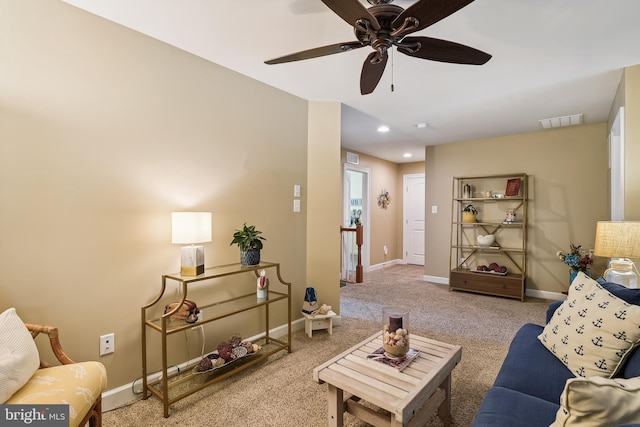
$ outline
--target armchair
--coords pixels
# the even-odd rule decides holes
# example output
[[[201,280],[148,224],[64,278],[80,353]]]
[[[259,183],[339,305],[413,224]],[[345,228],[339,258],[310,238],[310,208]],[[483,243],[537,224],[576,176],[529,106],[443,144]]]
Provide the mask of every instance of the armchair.
[[[35,347],[32,343],[20,343],[20,339],[31,334],[33,340],[40,334],[47,334],[52,351],[61,365],[51,366],[40,359],[40,365],[30,377],[29,356],[24,357],[17,355],[12,362],[15,366],[6,368],[6,372],[20,372],[26,382],[6,400],[4,404],[69,404],[69,427],[85,426],[88,422],[91,427],[98,427],[102,426],[101,394],[106,388],[107,380],[106,369],[102,363],[93,361],[75,363],[64,351],[60,343],[57,328],[52,326],[24,323],[28,332],[20,329],[17,316],[14,309],[9,309],[0,315],[0,342],[12,344],[17,344],[14,353]],[[19,378],[8,378],[9,386],[24,383]],[[0,382],[2,381],[3,367],[0,365]],[[0,357],[0,364],[8,361]]]

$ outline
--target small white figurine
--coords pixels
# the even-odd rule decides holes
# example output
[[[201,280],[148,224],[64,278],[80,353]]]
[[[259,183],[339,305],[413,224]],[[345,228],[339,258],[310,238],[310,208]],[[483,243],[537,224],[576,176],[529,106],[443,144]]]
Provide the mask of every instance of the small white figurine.
[[[266,273],[264,269],[262,269],[259,274],[259,276],[257,280],[257,298],[262,299],[268,298],[267,297],[267,288],[269,284],[269,280],[270,279],[266,278]]]
[[[515,222],[516,218],[516,216],[515,209],[508,209],[507,212],[505,220],[507,223]]]

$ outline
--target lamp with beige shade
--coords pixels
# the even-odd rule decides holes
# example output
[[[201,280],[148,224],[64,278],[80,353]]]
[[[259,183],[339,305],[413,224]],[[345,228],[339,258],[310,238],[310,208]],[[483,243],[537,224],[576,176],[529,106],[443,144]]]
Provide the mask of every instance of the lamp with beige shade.
[[[638,277],[637,270],[633,261],[629,258],[640,258],[640,221],[597,221],[594,255],[598,256],[611,258],[609,262],[609,267],[604,274],[604,278],[609,282],[617,283],[630,288],[638,288]]]

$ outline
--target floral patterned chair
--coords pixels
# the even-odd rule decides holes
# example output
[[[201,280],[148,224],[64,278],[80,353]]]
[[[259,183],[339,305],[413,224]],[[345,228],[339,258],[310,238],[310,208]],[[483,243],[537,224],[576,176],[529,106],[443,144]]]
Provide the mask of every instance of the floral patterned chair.
[[[57,327],[24,323],[20,326],[21,321],[15,313],[15,309],[11,308],[0,314],[0,340],[5,348],[12,346],[11,354],[8,358],[9,350],[0,355],[0,399],[4,391],[4,403],[28,405],[35,404],[69,404],[69,427],[85,426],[88,422],[91,427],[102,426],[101,394],[106,388],[107,380],[106,369],[102,363],[94,361],[76,363],[66,355],[60,343]],[[40,360],[33,340],[41,333],[48,335],[50,346],[61,366],[51,366]],[[25,333],[30,342],[25,340]]]

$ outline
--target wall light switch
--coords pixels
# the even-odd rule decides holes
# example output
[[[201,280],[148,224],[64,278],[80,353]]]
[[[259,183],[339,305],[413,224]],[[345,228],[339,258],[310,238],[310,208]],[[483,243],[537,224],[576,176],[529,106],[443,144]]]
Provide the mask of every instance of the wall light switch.
[[[294,197],[300,197],[301,195],[301,186],[296,184],[295,186],[294,184]]]
[[[437,212],[437,206],[432,206],[431,212],[434,214],[438,213]]]
[[[300,201],[299,199],[295,199],[293,202],[293,212],[300,212]]]

